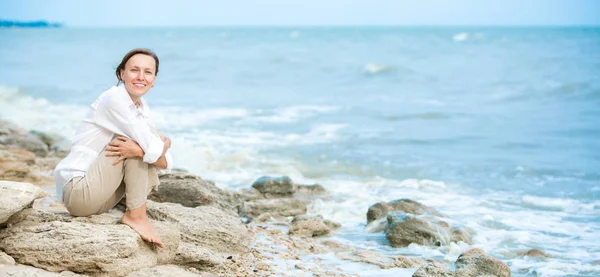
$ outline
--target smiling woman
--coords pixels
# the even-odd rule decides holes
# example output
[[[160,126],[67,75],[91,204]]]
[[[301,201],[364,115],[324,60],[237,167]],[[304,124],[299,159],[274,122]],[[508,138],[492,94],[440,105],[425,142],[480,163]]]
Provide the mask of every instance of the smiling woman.
[[[162,243],[149,221],[146,212],[146,199],[149,192],[157,187],[159,183],[156,168],[166,169],[172,165],[170,153],[171,140],[157,131],[150,119],[149,107],[142,97],[152,88],[158,72],[159,60],[155,53],[147,49],[133,49],[125,55],[115,72],[118,80],[117,84],[101,94],[93,104],[77,130],[71,152],[56,166],[55,173],[57,195],[64,203],[68,211],[75,216],[85,216],[104,213],[124,200],[127,210],[121,219],[122,223],[127,225],[140,234],[143,239],[163,247]]]

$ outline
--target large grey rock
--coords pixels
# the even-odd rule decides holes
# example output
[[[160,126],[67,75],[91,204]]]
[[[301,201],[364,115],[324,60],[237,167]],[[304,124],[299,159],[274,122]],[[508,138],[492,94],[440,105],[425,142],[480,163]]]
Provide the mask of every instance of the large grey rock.
[[[459,256],[456,262],[456,277],[469,277],[484,276],[511,277],[511,272],[507,264],[499,260],[488,255],[484,250],[478,248],[474,248],[466,251]]]
[[[228,212],[236,215],[243,211],[243,200],[235,198],[232,194],[218,188],[211,182],[204,181],[201,177],[191,174],[183,172],[173,172],[175,173],[164,174],[160,176],[160,184],[157,192],[153,192],[148,199],[158,202],[163,202],[178,203],[186,207],[195,207],[205,205],[209,205],[217,207]]]
[[[386,217],[390,212],[397,211],[401,211],[405,213],[409,213],[415,215],[429,214],[436,216],[442,216],[438,211],[433,208],[424,205],[416,201],[408,199],[399,199],[394,201],[386,202],[379,202],[369,207],[367,214],[367,225],[373,221]]]
[[[27,150],[36,154],[37,156],[44,157],[48,154],[49,150],[47,145],[37,137],[33,135],[26,135],[10,134],[12,135],[0,136],[0,144],[5,145],[11,146]]]
[[[28,135],[36,137],[47,145],[49,150],[57,152],[66,151],[70,151],[70,142],[64,137],[60,135],[51,133],[47,133],[35,130],[33,130],[29,132],[28,131]]]
[[[0,247],[20,263],[30,265],[47,270],[57,272],[67,270],[80,273],[97,274],[105,274],[113,276],[123,276],[131,272],[142,268],[151,267],[159,263],[170,263],[175,257],[175,253],[178,247],[179,233],[173,226],[166,223],[153,222],[155,228],[165,244],[165,249],[158,250],[142,240],[139,235],[128,226],[120,224],[97,224],[89,222],[84,222],[85,218],[72,222],[54,221],[44,222],[43,218],[31,222],[26,220],[0,232]],[[45,213],[40,213],[37,215],[43,217]]]
[[[311,185],[297,185],[296,188],[297,188],[296,193],[297,194],[309,196],[319,196],[328,194],[328,192],[324,187],[319,184],[315,184]]]
[[[422,217],[417,217],[410,214],[392,213],[388,216],[388,223],[389,227],[386,231],[386,237],[393,247],[405,247],[412,243],[431,246],[438,246],[450,244],[450,237],[447,229]]]
[[[0,226],[4,225],[9,219],[12,216],[16,213],[32,205],[34,200],[46,196],[46,193],[38,187],[31,184],[6,181],[0,181]]]
[[[222,263],[227,256],[247,252],[252,241],[251,234],[238,216],[234,216],[215,207],[211,206],[201,206],[194,208],[184,207],[179,204],[169,203],[156,203],[148,200],[147,207],[149,216],[155,219],[173,223],[180,230],[182,243],[179,248],[174,261],[178,264],[183,264],[195,267],[201,269]]]
[[[289,216],[293,216],[301,214],[305,214],[307,211],[307,207],[306,202],[298,199],[290,198],[277,198],[275,199],[261,199],[249,202],[245,202],[245,216],[250,217],[256,217],[264,213],[269,213],[273,215]]]
[[[417,271],[411,276],[414,277],[455,277],[454,272],[451,271],[447,266],[435,261],[431,261],[430,263],[424,265],[417,269]]]
[[[324,220],[322,216],[319,215],[315,216],[299,215],[295,216],[290,225],[289,230],[289,234],[292,235],[308,237],[316,237],[325,236],[329,234],[334,228],[333,224],[329,221]]]
[[[271,198],[290,197],[296,192],[296,186],[293,182],[288,176],[276,177],[263,176],[258,179],[252,184],[252,188],[256,189],[267,198]]]

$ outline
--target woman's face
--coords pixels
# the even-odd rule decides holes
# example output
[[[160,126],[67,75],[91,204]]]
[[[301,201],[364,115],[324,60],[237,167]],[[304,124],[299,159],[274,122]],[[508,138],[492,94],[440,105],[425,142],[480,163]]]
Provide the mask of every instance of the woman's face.
[[[156,78],[155,65],[155,60],[150,56],[143,54],[136,54],[129,59],[126,63],[124,70],[121,71],[120,76],[124,84],[127,91],[134,102],[138,102],[140,97],[146,94],[154,84]]]

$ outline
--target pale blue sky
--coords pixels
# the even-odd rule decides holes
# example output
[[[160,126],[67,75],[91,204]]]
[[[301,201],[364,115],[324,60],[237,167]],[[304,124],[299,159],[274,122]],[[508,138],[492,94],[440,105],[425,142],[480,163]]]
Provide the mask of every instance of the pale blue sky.
[[[283,0],[214,0],[210,1],[176,0],[160,1],[144,0],[0,0],[0,19],[21,20],[35,20],[42,19],[65,23],[70,26],[128,26],[249,25],[596,25],[600,25],[600,0],[505,0],[499,1],[471,0],[320,0],[287,1]]]

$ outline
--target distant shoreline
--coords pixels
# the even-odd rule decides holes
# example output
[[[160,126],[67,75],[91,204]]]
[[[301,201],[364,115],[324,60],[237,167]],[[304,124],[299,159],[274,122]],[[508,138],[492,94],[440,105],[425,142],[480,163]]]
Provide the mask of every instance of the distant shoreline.
[[[0,20],[0,28],[58,28],[62,27],[62,24],[58,23],[48,22],[43,20],[33,21],[20,21],[4,20]]]

